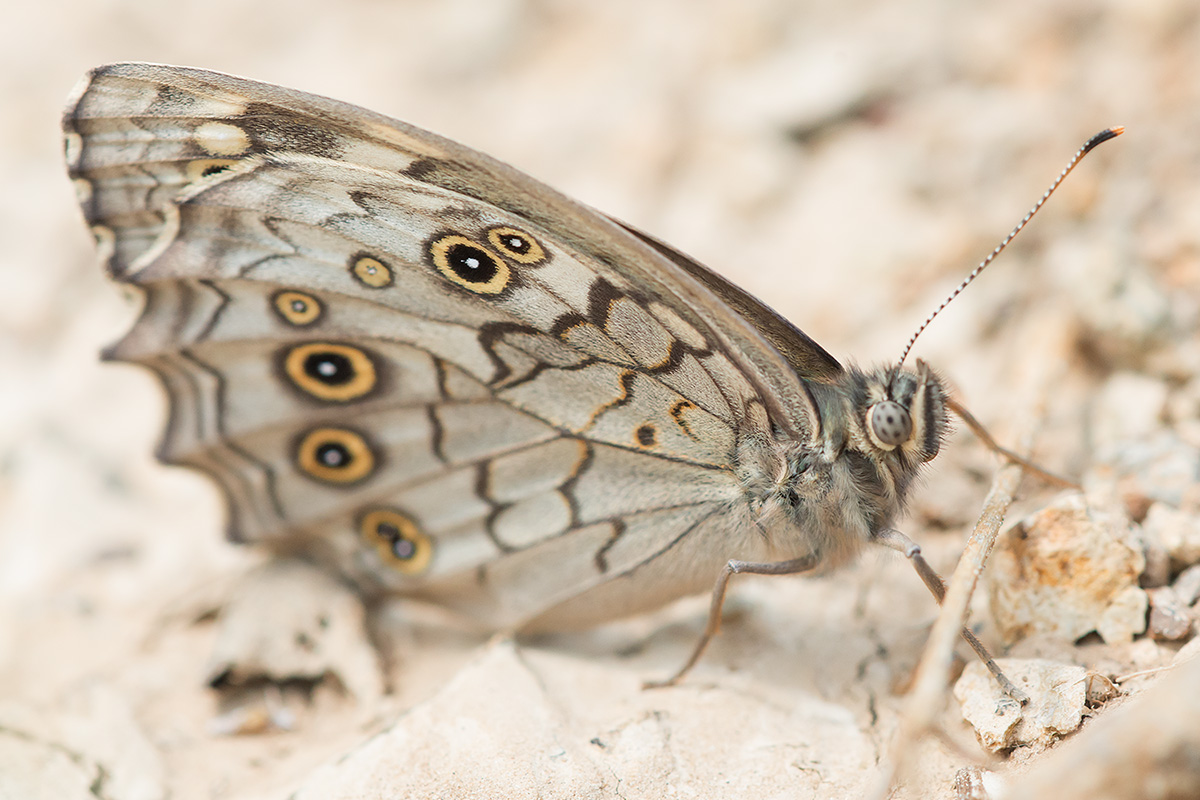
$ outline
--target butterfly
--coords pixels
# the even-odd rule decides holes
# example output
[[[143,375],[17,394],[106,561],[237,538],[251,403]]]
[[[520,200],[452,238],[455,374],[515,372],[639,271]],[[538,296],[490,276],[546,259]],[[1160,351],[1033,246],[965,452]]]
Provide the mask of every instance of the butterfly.
[[[592,625],[702,591],[735,572],[801,572],[834,569],[874,542],[897,546],[893,528],[921,468],[937,455],[949,427],[944,382],[923,362],[864,370],[844,364],[766,305],[667,244],[556,192],[499,161],[411,125],[332,99],[200,69],[132,63],[94,68],[76,91],[63,118],[69,173],[109,274],[145,295],[140,318],[106,356],[150,368],[171,399],[159,457],[211,475],[225,494],[230,538],[312,561],[351,581],[366,595],[405,595],[432,601],[496,629],[540,630]]]

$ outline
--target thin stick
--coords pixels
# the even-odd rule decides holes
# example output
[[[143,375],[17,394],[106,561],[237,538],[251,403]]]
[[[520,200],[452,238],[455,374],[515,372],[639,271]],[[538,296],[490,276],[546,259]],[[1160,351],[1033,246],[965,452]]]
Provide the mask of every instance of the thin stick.
[[[1175,664],[1142,670],[1118,676],[1112,682],[1118,685],[1135,678],[1144,677],[1173,669],[1178,665]]]
[[[953,573],[939,613],[918,666],[913,689],[905,700],[892,754],[882,770],[879,783],[870,796],[879,800],[886,798],[899,770],[911,762],[912,754],[922,735],[933,728],[936,717],[942,710],[953,657],[954,646],[966,620],[969,602],[1021,478],[1023,465],[1011,463],[1000,467],[988,495],[980,518]]]

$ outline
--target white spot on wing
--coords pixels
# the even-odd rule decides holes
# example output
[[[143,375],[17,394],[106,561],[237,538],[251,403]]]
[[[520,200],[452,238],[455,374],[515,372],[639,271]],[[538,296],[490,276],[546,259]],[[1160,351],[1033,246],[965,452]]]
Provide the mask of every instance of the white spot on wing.
[[[250,146],[250,140],[245,131],[238,127],[227,123],[211,121],[198,126],[195,132],[195,140],[202,149],[211,154],[221,156],[232,156],[239,155],[247,151]]]

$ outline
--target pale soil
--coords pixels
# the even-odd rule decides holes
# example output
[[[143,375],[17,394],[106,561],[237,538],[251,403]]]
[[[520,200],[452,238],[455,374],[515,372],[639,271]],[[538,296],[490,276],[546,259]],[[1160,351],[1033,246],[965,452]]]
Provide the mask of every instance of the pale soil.
[[[390,607],[381,623],[389,693],[368,705],[326,680],[308,695],[288,687],[277,700],[296,716],[292,730],[231,737],[215,730],[234,719],[205,681],[216,634],[211,612],[257,557],[222,541],[220,504],[205,480],[152,462],[163,402],[149,377],[131,368],[98,364],[97,352],[130,324],[135,306],[101,275],[61,166],[58,115],[69,89],[87,67],[115,60],[148,60],[220,69],[346,99],[432,129],[506,160],[560,189],[669,241],[761,296],[839,356],[869,363],[895,359],[910,332],[1018,219],[1087,136],[1113,123],[1129,130],[1088,159],[1017,244],[931,327],[917,348],[1003,442],[1038,427],[1036,458],[1073,478],[1100,476],[1135,445],[1165,434],[1184,447],[1200,447],[1200,22],[1192,2],[951,4],[934,2],[538,2],[216,3],[28,3],[6,15],[0,127],[0,561],[0,798],[281,798],[306,786],[304,797],[854,797],[870,786],[893,738],[902,693],[936,608],[909,568],[889,553],[827,578],[741,581],[723,635],[683,687],[644,693],[639,684],[680,664],[702,624],[706,601],[698,597],[651,619],[520,646],[454,631],[428,613]],[[995,462],[969,435],[958,433],[935,463],[903,528],[948,572],[984,496]],[[943,723],[962,751],[931,740],[899,797],[949,797],[956,771],[982,757],[951,699]],[[1142,639],[1126,647],[1025,649],[1117,672],[1168,663],[1179,646]],[[1195,478],[1134,467],[1128,494],[1195,503]],[[1027,479],[1017,514],[1039,508],[1053,493]],[[983,638],[999,643],[983,615]]]

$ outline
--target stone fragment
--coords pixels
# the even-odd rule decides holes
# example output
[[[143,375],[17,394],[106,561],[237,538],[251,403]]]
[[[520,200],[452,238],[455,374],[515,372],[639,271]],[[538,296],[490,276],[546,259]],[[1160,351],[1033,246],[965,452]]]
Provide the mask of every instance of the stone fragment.
[[[1200,562],[1200,515],[1184,511],[1162,502],[1155,502],[1149,508],[1142,525],[1147,537],[1160,542],[1174,564],[1191,565]]]
[[[1171,587],[1160,587],[1146,591],[1151,605],[1147,632],[1156,639],[1174,641],[1185,639],[1191,635],[1194,622],[1192,615]]]
[[[1200,661],[1191,661],[1154,676],[1144,691],[1100,715],[1081,732],[1032,765],[1028,771],[1015,777],[1004,798],[1014,800],[1149,800],[1189,800],[1200,797],[1200,772],[1195,755],[1200,751],[1200,691]]]
[[[981,662],[972,661],[954,686],[954,694],[960,705],[964,718],[974,729],[982,745],[994,753],[1032,744],[1043,748],[1079,727],[1086,704],[1087,671],[1083,667],[1039,659],[1001,659],[998,663],[1011,680],[1029,695],[1030,701],[1024,707],[1005,695]]]
[[[1128,643],[1137,635],[1145,631],[1147,623],[1148,598],[1146,592],[1137,586],[1126,586],[1111,597],[1103,609],[1094,629],[1105,642],[1111,644]]]
[[[1200,597],[1200,564],[1196,564],[1184,569],[1176,578],[1172,587],[1182,603],[1186,606],[1194,605]]]
[[[1146,563],[1140,545],[1128,520],[1117,510],[1103,510],[1088,503],[1082,495],[1065,495],[1051,505],[1016,524],[1003,535],[985,577],[991,611],[1004,640],[1010,644],[1033,634],[1050,635],[1072,642],[1095,630],[1109,643],[1125,642],[1145,630],[1147,598],[1137,583]]]
[[[260,679],[281,683],[293,680],[317,680],[332,675],[365,707],[374,704],[383,694],[382,667],[367,632],[363,604],[353,591],[318,569],[297,560],[277,559],[247,574],[221,611],[220,629],[209,671],[210,680],[220,684],[241,685]]]
[[[992,800],[993,795],[988,791],[988,778],[992,777],[992,773],[983,771],[979,766],[971,766],[960,769],[956,774],[953,785],[955,800]]]

